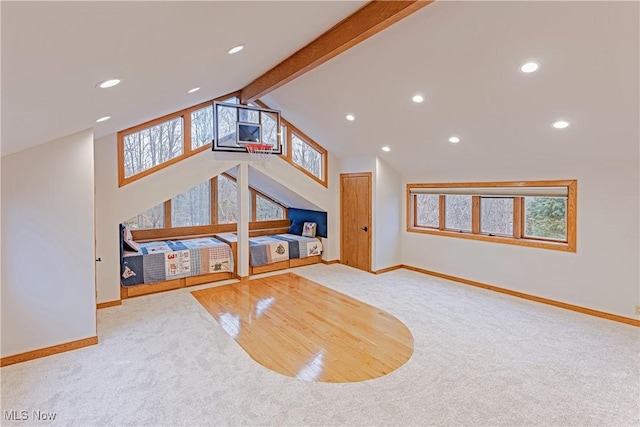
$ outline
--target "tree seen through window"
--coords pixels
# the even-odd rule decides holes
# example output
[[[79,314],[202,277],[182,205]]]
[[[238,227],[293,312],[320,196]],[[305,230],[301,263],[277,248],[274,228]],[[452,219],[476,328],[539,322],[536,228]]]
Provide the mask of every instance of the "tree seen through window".
[[[178,117],[173,119],[128,135],[124,136],[124,171],[125,177],[129,177],[166,162],[183,154],[183,128],[182,117]]]

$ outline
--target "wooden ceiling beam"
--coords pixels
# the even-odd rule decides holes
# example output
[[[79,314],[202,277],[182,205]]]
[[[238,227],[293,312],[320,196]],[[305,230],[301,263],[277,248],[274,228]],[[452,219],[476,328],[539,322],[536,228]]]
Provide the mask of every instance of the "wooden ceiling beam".
[[[433,2],[432,0],[394,1],[375,0],[368,3],[324,33],[313,41],[290,56],[243,88],[240,93],[240,99],[242,103],[254,101],[307,72],[408,16]]]

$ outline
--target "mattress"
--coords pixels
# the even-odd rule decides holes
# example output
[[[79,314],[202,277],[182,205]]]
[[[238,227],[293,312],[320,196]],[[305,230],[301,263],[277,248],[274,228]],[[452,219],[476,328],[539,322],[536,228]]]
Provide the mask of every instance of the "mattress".
[[[121,281],[124,286],[153,283],[163,281],[218,272],[233,272],[233,255],[229,245],[211,237],[193,239],[139,243],[140,248],[139,252],[124,252],[121,267]]]

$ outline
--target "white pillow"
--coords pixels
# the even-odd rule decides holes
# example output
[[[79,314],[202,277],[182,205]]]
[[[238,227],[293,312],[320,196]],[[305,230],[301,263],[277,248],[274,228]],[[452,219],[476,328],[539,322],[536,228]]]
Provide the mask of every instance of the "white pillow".
[[[309,237],[314,237],[316,236],[316,232],[317,224],[314,222],[305,222],[303,226],[302,236]]]
[[[129,241],[133,240],[132,234],[128,226],[124,225],[123,228],[123,240],[125,241]]]
[[[133,240],[132,234],[128,226],[123,226],[123,241],[124,249],[138,252],[140,249],[139,245]]]
[[[137,252],[141,251],[140,250],[139,244],[133,240],[127,240],[122,242],[125,250],[129,250]]]

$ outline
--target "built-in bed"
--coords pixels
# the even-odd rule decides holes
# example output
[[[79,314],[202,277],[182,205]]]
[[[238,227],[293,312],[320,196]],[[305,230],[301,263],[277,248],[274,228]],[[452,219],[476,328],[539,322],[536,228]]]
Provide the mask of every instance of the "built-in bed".
[[[191,239],[143,242],[139,243],[132,240],[126,227],[122,227],[121,264],[121,297],[124,298],[221,280],[235,278],[233,253],[229,244],[212,237],[202,237]]]
[[[321,262],[322,247],[322,243],[320,239],[316,237],[308,237],[285,233],[280,234],[249,237],[249,253],[250,275],[289,268],[312,264]],[[236,233],[222,233],[216,235],[217,238],[230,244],[235,252],[237,243],[237,237]]]

